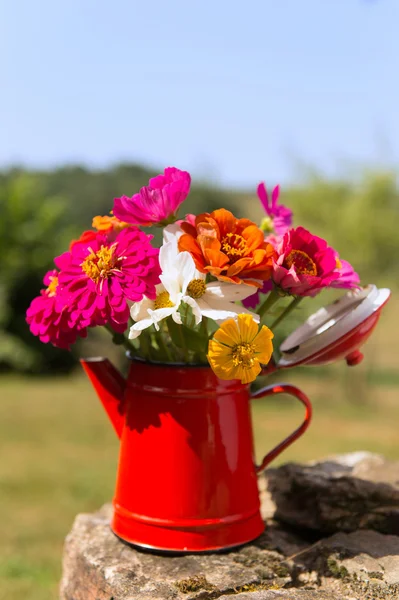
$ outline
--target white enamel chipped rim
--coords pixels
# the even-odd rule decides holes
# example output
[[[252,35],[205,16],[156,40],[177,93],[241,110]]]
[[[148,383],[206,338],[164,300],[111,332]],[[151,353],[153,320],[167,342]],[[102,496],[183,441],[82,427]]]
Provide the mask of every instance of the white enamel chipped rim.
[[[323,350],[350,332],[383,306],[390,296],[390,290],[385,288],[379,289],[374,285],[368,285],[367,287],[350,291],[333,303],[320,309],[309,317],[304,324],[287,337],[280,347],[282,355],[278,364],[279,367],[292,366],[297,363],[301,362]]]

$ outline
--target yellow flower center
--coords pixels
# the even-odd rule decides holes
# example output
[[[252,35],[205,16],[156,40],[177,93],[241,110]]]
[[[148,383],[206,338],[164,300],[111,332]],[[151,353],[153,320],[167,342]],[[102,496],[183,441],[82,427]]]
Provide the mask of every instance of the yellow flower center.
[[[253,344],[246,342],[242,342],[235,345],[232,349],[232,361],[235,367],[240,366],[244,368],[250,368],[254,365],[254,361],[255,349]]]
[[[223,237],[221,243],[222,251],[230,258],[230,262],[234,262],[247,253],[248,249],[247,243],[244,237],[241,236],[241,235],[230,232]]]
[[[169,293],[167,291],[163,291],[157,295],[155,300],[154,303],[154,309],[169,308],[174,306],[174,303],[171,302]]]
[[[56,290],[58,286],[58,276],[50,276],[50,282],[48,286],[46,291],[48,296],[52,297],[56,294]]]
[[[84,273],[96,283],[103,279],[108,278],[111,273],[119,269],[117,268],[118,262],[122,260],[123,257],[115,257],[114,253],[116,245],[115,243],[111,246],[103,246],[96,252],[95,252],[89,248],[90,253],[81,264],[82,270]]]
[[[205,282],[201,279],[194,279],[188,284],[187,289],[187,294],[191,297],[195,299],[199,299],[200,298],[205,294],[206,290],[206,286]]]
[[[289,269],[294,266],[297,273],[306,275],[317,276],[317,266],[307,253],[303,251],[299,250],[292,250],[285,259],[284,262],[284,266]]]
[[[342,263],[338,257],[336,257],[336,269],[342,269]]]

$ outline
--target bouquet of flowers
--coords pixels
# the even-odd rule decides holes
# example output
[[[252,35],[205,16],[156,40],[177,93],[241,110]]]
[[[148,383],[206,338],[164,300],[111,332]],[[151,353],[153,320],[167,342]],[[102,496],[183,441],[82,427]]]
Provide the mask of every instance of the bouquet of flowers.
[[[301,227],[292,227],[292,211],[279,203],[279,187],[274,187],[270,199],[263,182],[258,187],[258,195],[265,211],[265,217],[259,226],[247,218],[238,218],[224,208],[198,215],[188,214],[179,221],[178,210],[189,195],[191,179],[189,173],[170,166],[132,197],[116,197],[110,216],[94,216],[91,230],[84,231],[79,239],[71,242],[69,250],[54,260],[55,268],[44,275],[44,288],[27,309],[27,319],[31,332],[43,342],[67,349],[80,337],[86,337],[89,327],[103,326],[112,334],[114,342],[123,345],[131,355],[155,362],[193,364],[209,364],[218,377],[225,380],[237,379],[246,384],[254,380],[271,358],[273,350],[273,331],[304,297],[314,297],[324,288],[359,288],[359,277],[350,264],[339,257],[338,253],[324,240]],[[153,236],[143,231],[143,227],[162,227],[163,243],[159,249],[152,245]],[[292,299],[274,321],[270,323],[272,306],[287,296]]]

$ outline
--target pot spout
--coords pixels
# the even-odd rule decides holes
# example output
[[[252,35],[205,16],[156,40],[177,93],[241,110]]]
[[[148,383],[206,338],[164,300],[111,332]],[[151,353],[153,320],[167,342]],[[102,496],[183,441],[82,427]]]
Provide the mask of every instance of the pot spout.
[[[97,358],[81,359],[80,361],[84,370],[91,382],[119,438],[121,437],[125,420],[123,406],[123,402],[126,382],[122,375],[112,364],[107,358]]]

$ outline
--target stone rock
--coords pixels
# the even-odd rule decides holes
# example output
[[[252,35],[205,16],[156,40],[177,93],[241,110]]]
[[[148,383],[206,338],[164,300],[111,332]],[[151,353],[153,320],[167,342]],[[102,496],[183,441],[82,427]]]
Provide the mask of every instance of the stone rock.
[[[365,581],[375,579],[377,583],[397,584],[399,589],[399,537],[381,534],[373,531],[360,530],[349,534],[341,533],[336,534],[322,542],[323,551],[330,550],[334,553],[330,555],[330,569],[331,567],[331,557],[336,560],[336,568],[342,572],[346,570],[349,576],[355,576],[359,579]]]
[[[297,539],[295,535],[282,531],[278,525],[273,525],[255,542],[233,552],[196,555],[164,556],[137,550],[122,542],[111,532],[109,526],[111,507],[107,504],[98,513],[78,515],[65,544],[61,590],[61,600],[133,600],[137,598],[141,600],[211,598],[216,598],[226,593],[236,593],[248,590],[265,589],[269,587],[281,588],[292,582],[289,570],[283,563],[285,556],[281,550],[297,553],[305,547],[305,543]]]
[[[323,538],[308,548],[307,552],[298,554],[294,559],[302,574],[297,579],[305,583],[309,574],[316,573],[318,583],[322,589],[328,589],[332,591],[338,588],[346,590],[346,594],[357,593],[355,597],[363,600],[369,597],[373,600],[380,598],[399,598],[399,536],[386,535],[370,530],[360,530],[352,533],[339,533],[327,538]]]
[[[399,537],[380,534],[372,531],[361,531],[349,534],[340,533],[310,544],[272,521],[259,539],[236,551],[222,554],[163,556],[140,551],[125,544],[113,535],[109,527],[111,508],[108,504],[97,513],[77,517],[65,545],[60,600],[126,600],[210,599],[234,597],[251,600],[272,600],[276,599],[299,600],[374,600],[378,598],[399,598]]]
[[[234,599],[241,600],[338,600],[338,596],[332,595],[330,592],[318,591],[298,590],[290,589],[288,590],[283,590],[277,591],[273,590],[265,591],[239,593],[234,595]],[[232,600],[231,595],[224,595],[219,597],[219,600]],[[356,600],[355,598],[351,598],[341,597],[340,600]]]
[[[257,540],[239,549],[224,553],[181,555],[158,555],[136,549],[120,541],[110,530],[111,508],[108,504],[97,513],[78,515],[65,544],[60,600],[227,600],[233,596],[242,600],[399,600],[399,536],[390,534],[397,531],[399,508],[399,472],[397,463],[389,463],[380,457],[362,452],[306,465],[288,465],[268,471],[265,479],[261,481],[262,514],[266,520],[266,530]]]
[[[361,529],[372,529],[383,533],[399,535],[399,462],[389,462],[381,456],[364,452],[357,452],[345,455],[337,456],[322,462],[314,462],[303,465],[291,463],[266,471],[262,492],[265,516],[274,518],[298,528],[304,528],[325,534],[340,531],[349,532]],[[274,513],[271,506],[275,507]]]

